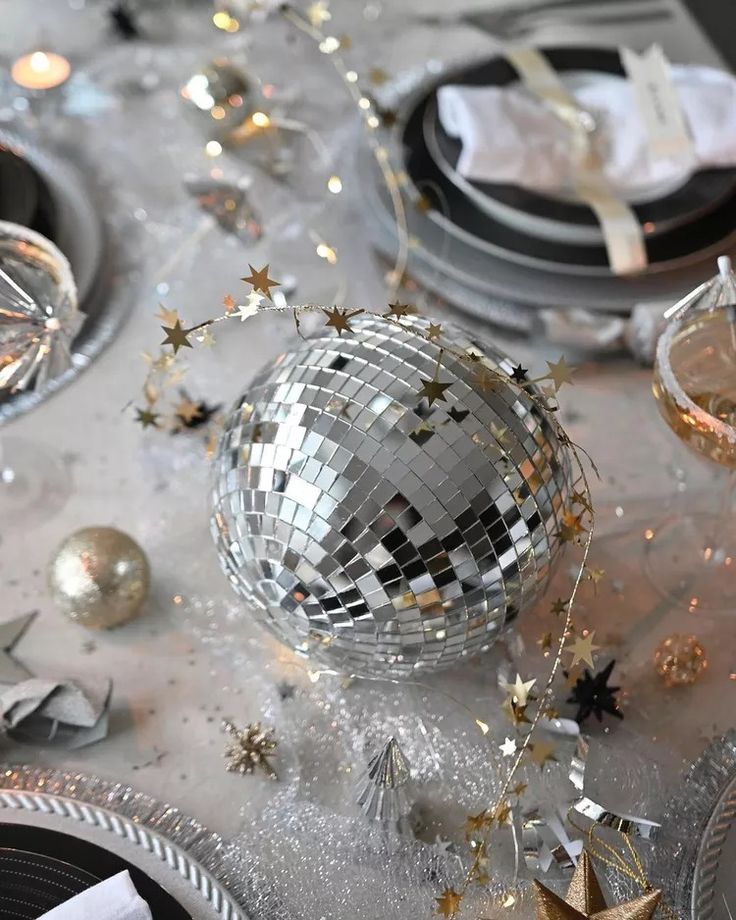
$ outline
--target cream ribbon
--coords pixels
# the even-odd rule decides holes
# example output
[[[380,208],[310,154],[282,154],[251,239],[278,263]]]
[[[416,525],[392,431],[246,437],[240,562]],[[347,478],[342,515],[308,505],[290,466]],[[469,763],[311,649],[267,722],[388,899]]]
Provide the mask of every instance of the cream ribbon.
[[[643,271],[648,263],[642,228],[636,216],[628,204],[613,194],[603,173],[599,157],[590,141],[596,126],[593,117],[581,108],[573,96],[566,90],[559,77],[544,55],[534,48],[523,46],[505,46],[504,54],[517,70],[524,83],[538,98],[547,103],[570,128],[577,162],[575,193],[594,211],[601,227],[611,270],[618,275],[631,275]]]

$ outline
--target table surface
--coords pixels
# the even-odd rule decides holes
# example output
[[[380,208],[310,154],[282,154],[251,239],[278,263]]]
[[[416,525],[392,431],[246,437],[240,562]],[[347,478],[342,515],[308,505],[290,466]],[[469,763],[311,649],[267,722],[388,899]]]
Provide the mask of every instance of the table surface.
[[[90,368],[64,391],[3,429],[2,437],[22,439],[65,470],[71,487],[62,507],[4,521],[0,535],[2,619],[37,609],[41,614],[14,651],[15,656],[37,675],[113,677],[115,687],[110,733],[105,741],[76,753],[14,745],[2,749],[5,760],[62,766],[128,782],[185,810],[226,836],[245,826],[277,792],[309,770],[301,760],[299,725],[274,688],[281,679],[293,681],[304,701],[322,693],[292,656],[249,623],[247,612],[233,629],[241,638],[237,650],[217,638],[218,624],[238,607],[220,570],[208,532],[207,468],[201,438],[142,432],[124,408],[137,399],[145,370],[140,352],[155,350],[161,336],[155,314],[160,299],[192,323],[214,312],[226,292],[239,290],[246,265],[270,262],[276,273],[296,275],[298,298],[330,302],[346,287],[345,302],[382,306],[382,268],[368,250],[349,162],[341,161],[347,193],[325,202],[308,170],[279,185],[245,160],[223,156],[215,164],[203,154],[200,127],[183,109],[177,91],[198,63],[220,52],[247,56],[250,68],[292,95],[302,120],[320,125],[331,150],[346,151],[354,136],[354,116],[326,61],[302,38],[293,41],[283,23],[261,24],[250,33],[229,37],[212,30],[208,4],[152,4],[142,19],[154,40],[127,46],[111,39],[99,4],[23,1],[9,10],[12,28],[2,30],[0,52],[9,58],[33,46],[43,33],[103,90],[96,114],[62,120],[43,110],[38,122],[8,109],[11,91],[6,82],[0,96],[0,113],[14,130],[27,129],[56,142],[82,144],[86,162],[101,162],[115,208],[136,218],[142,249],[143,278],[133,314],[113,343]],[[580,612],[616,658],[625,716],[621,738],[643,740],[667,766],[667,783],[672,785],[683,762],[697,755],[708,738],[732,726],[736,683],[730,679],[735,623],[679,612],[659,599],[642,572],[643,534],[678,505],[709,492],[716,505],[717,472],[689,454],[661,422],[650,392],[651,372],[615,356],[597,360],[582,356],[576,382],[561,392],[563,424],[597,461],[601,476],[593,485],[599,523],[591,561],[608,575],[596,594],[584,594]],[[151,597],[140,620],[111,633],[89,633],[60,616],[47,593],[45,570],[55,546],[74,529],[92,524],[115,526],[133,535],[147,551],[154,576]],[[372,65],[393,74],[425,60],[491,49],[491,39],[467,29],[394,28],[387,3],[375,22],[360,15],[364,3],[335,14],[335,27],[352,35],[356,70]],[[279,351],[291,328],[287,319],[259,318],[222,336],[215,353],[190,358],[189,386],[209,401],[230,403],[262,362]],[[184,173],[204,175],[214,166],[230,177],[252,176],[252,199],[263,217],[264,237],[246,245],[211,228],[181,187]],[[244,723],[265,718],[282,736],[280,783],[223,772],[221,716]],[[658,683],[651,664],[653,650],[662,637],[682,630],[698,632],[712,664],[697,687],[669,692]],[[516,358],[536,371],[559,356],[541,342],[517,341],[491,333]],[[473,706],[497,705],[478,698],[476,666],[445,678]],[[311,227],[338,243],[338,264],[332,268],[317,258],[306,231]],[[530,648],[545,622],[545,603],[519,627]],[[142,73],[153,74],[150,91],[133,92],[127,84]],[[343,802],[352,783],[341,775],[330,794]],[[704,38],[691,59],[718,61]]]

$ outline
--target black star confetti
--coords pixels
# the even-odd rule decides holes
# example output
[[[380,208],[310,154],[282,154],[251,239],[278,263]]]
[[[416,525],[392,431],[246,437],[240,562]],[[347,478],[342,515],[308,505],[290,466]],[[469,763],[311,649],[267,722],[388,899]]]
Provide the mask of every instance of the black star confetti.
[[[567,701],[578,705],[578,710],[574,720],[580,725],[593,713],[600,723],[605,712],[622,720],[623,716],[620,710],[615,695],[620,687],[607,685],[616,661],[612,660],[602,671],[593,675],[586,669],[583,676],[577,680]]]

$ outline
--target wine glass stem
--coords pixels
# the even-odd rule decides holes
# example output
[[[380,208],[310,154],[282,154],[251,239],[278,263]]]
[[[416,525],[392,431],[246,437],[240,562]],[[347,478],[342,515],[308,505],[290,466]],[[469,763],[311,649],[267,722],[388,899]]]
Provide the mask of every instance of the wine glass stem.
[[[704,549],[705,561],[721,564],[732,549],[730,535],[733,529],[734,501],[736,494],[736,470],[729,470],[724,487],[721,494],[718,512],[714,517],[711,533]]]

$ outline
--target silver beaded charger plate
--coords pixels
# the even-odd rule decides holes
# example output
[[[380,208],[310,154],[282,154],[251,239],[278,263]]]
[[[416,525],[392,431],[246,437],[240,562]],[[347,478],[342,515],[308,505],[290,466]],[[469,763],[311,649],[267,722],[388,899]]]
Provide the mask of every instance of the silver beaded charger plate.
[[[25,825],[57,831],[97,845],[131,863],[169,892],[195,920],[247,920],[247,916],[217,876],[224,874],[223,841],[186,815],[127,786],[109,783],[94,777],[28,767],[9,767],[0,773],[0,822]]]
[[[706,826],[695,864],[692,898],[692,920],[730,920],[736,911],[736,874],[734,870],[736,863],[736,775],[724,789]]]

